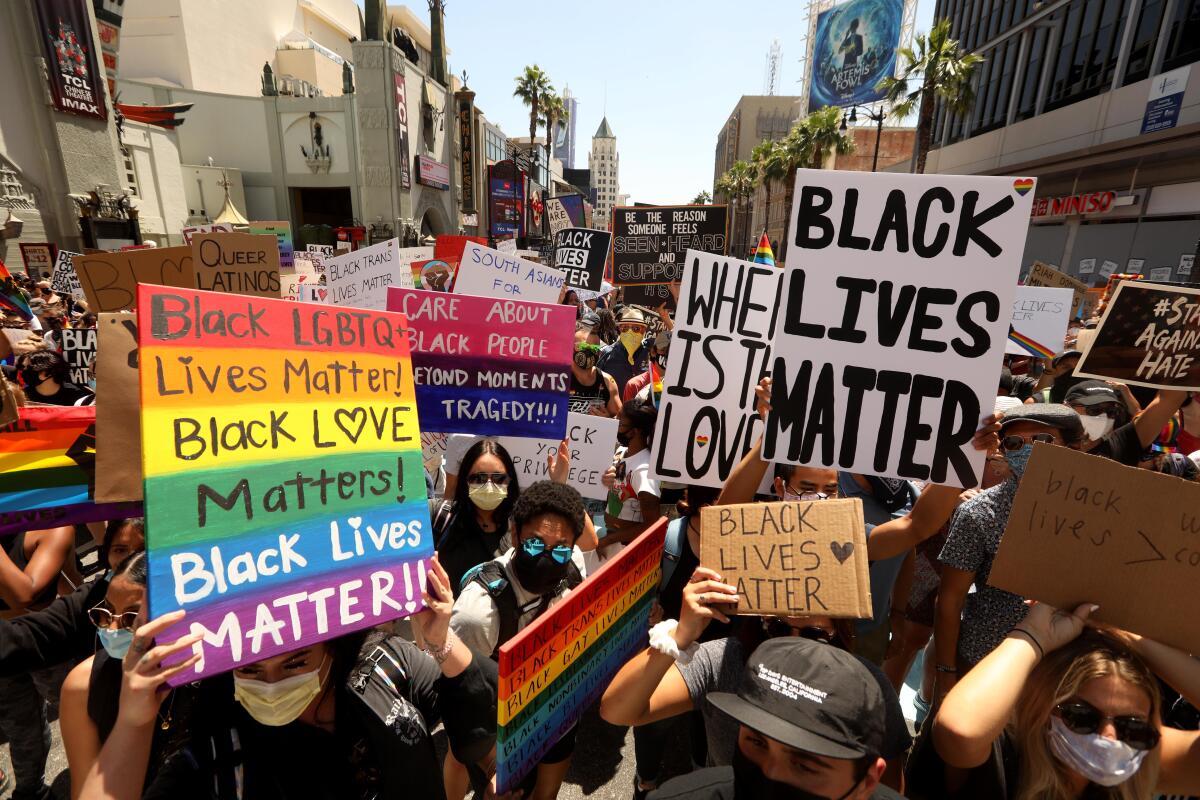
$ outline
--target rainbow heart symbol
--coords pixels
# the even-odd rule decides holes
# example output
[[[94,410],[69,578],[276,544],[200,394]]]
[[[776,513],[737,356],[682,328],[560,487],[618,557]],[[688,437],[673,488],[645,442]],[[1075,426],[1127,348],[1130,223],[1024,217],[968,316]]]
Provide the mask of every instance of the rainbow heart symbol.
[[[1014,190],[1022,197],[1034,188],[1034,180],[1030,178],[1014,179],[1013,186]]]
[[[703,435],[699,435],[695,437],[695,442],[701,447],[705,447],[709,443],[710,437]]]

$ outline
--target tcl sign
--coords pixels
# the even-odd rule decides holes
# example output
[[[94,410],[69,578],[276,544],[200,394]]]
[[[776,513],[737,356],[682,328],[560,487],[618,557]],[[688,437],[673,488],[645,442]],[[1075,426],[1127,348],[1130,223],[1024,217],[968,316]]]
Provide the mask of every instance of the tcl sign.
[[[1087,214],[1102,214],[1107,213],[1113,208],[1117,193],[1113,191],[1100,191],[1089,193],[1050,198],[1039,198],[1034,200],[1031,217],[1082,215]]]

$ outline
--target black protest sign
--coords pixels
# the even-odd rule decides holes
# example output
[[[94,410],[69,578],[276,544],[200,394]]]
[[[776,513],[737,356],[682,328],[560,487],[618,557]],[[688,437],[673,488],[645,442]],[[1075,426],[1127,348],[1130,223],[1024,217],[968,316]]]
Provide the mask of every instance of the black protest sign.
[[[651,284],[647,285],[628,286],[622,287],[622,301],[629,305],[636,305],[653,311],[664,305],[670,310],[675,310],[677,303],[670,284]]]
[[[90,367],[97,352],[97,332],[96,328],[74,329],[64,328],[59,334],[62,340],[62,354],[69,370],[69,381],[81,385],[85,385],[91,376]]]
[[[618,207],[612,211],[614,285],[677,283],[682,279],[685,252],[690,249],[718,254],[727,253],[727,207],[714,205],[691,206]]]
[[[605,231],[580,228],[568,228],[555,233],[553,266],[563,272],[566,278],[565,285],[569,287],[600,291],[604,276],[605,266],[611,243],[612,235]]]
[[[1124,383],[1154,388],[1198,391],[1200,385],[1200,289],[1123,280],[1109,302],[1091,345],[1077,367],[1076,375],[1119,381]]]
[[[985,455],[970,444],[981,419],[992,411],[1033,197],[1033,179],[801,170],[797,175],[780,317],[772,348],[772,408],[764,433],[763,460],[833,468],[858,473],[968,487],[978,485]]]

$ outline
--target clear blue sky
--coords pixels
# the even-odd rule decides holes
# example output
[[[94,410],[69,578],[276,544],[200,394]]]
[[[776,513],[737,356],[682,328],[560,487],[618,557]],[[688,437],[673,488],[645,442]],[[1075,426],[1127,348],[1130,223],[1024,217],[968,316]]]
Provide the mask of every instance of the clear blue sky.
[[[467,70],[478,107],[510,136],[528,135],[528,111],[512,94],[514,79],[526,64],[537,63],[549,74],[557,91],[568,85],[579,101],[575,167],[586,167],[591,140],[605,112],[619,144],[621,190],[635,201],[666,204],[686,202],[702,189],[711,189],[716,136],[741,94],[762,94],[766,54],[774,38],[781,41],[783,62],[780,94],[800,94],[800,59],[805,30],[804,0],[605,0],[601,2],[497,3],[492,0],[447,0],[446,32],[453,74]],[[927,31],[931,24],[935,0],[918,0],[917,31]],[[427,20],[426,2],[409,0],[408,6]]]

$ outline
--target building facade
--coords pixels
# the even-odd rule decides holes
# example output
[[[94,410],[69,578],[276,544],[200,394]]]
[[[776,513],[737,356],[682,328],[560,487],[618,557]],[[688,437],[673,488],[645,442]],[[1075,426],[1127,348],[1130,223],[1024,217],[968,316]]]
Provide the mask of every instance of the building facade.
[[[592,139],[592,147],[589,157],[589,167],[592,186],[596,191],[595,206],[593,218],[595,227],[606,228],[610,226],[612,209],[616,204],[620,193],[619,182],[619,155],[617,151],[617,140],[605,116]]]
[[[579,102],[566,85],[562,93],[563,106],[566,112],[566,119],[557,121],[553,142],[553,155],[561,161],[564,169],[573,169],[576,149],[576,126]]]
[[[957,115],[938,108],[926,172],[1029,175],[1038,178],[1037,195],[1023,262],[1024,272],[1035,259],[1051,264],[1086,282],[1102,285],[1111,271],[1153,273],[1159,279],[1191,281],[1200,225],[1200,78],[1200,4],[1187,0],[1054,0],[1050,2],[939,0],[936,15],[952,20],[952,35],[986,58],[976,74],[976,101],[969,113]]]

